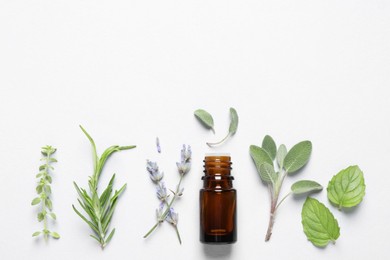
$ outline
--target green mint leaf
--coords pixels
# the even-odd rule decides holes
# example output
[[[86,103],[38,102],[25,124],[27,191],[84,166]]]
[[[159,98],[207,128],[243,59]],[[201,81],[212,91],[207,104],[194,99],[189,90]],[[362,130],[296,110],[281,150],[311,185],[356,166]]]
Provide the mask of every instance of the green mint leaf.
[[[38,197],[36,198],[34,198],[31,203],[31,205],[36,205],[40,203],[41,201],[42,200]]]
[[[320,247],[324,247],[330,242],[334,243],[340,235],[340,229],[337,221],[332,214],[329,209],[317,200],[313,198],[308,197],[305,202],[303,206],[301,215],[302,217],[302,223],[304,232],[309,240],[316,246]]]
[[[271,165],[267,163],[264,163],[260,165],[259,170],[259,174],[262,180],[267,183],[271,184],[274,186],[277,179],[277,175],[274,170],[274,167]]]
[[[273,161],[275,159],[277,151],[277,148],[275,143],[272,137],[268,135],[266,135],[263,140],[262,144],[262,148],[267,151]]]
[[[269,165],[273,165],[273,162],[271,158],[267,152],[262,148],[258,146],[254,145],[251,145],[250,148],[250,154],[256,166],[256,168],[259,174],[261,174],[260,171],[260,166],[265,163],[268,163]]]
[[[199,109],[194,112],[195,117],[207,128],[210,129],[212,129],[213,132],[215,132],[214,129],[214,122],[213,118],[210,113],[202,109]]]
[[[236,133],[238,126],[239,119],[238,116],[237,112],[234,108],[230,108],[231,123],[230,124],[229,129],[229,133],[230,135],[234,135]]]
[[[287,154],[287,149],[285,145],[283,144],[281,145],[280,145],[277,151],[277,153],[276,158],[280,169],[282,169],[284,164],[284,160]]]
[[[327,190],[328,198],[333,204],[338,206],[340,210],[344,207],[344,208],[348,208],[356,206],[362,201],[365,194],[365,183],[363,173],[358,166],[351,166],[342,170],[336,175],[332,178],[328,185]]]
[[[291,190],[293,194],[298,195],[306,193],[309,193],[317,191],[321,191],[323,188],[320,184],[314,181],[306,180],[296,181],[291,187]]]
[[[286,172],[291,173],[295,172],[304,166],[308,161],[310,157],[312,149],[312,145],[310,141],[303,141],[293,146],[284,159],[284,167],[286,170]]]

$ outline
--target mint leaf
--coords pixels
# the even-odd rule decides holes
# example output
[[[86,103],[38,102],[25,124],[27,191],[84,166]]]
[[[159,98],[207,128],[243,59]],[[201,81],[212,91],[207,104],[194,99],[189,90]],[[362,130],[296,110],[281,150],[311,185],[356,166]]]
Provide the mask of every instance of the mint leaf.
[[[195,117],[207,128],[210,129],[212,129],[213,132],[215,132],[214,129],[214,122],[213,118],[210,113],[202,109],[199,109],[194,112]]]
[[[267,151],[273,161],[275,159],[277,151],[277,148],[275,143],[271,136],[267,135],[266,135],[263,140],[262,144],[262,148]]]
[[[301,215],[302,217],[302,223],[304,232],[309,240],[316,246],[320,247],[324,247],[330,242],[334,243],[340,235],[340,229],[337,221],[332,214],[329,209],[317,200],[313,198],[308,197],[305,202],[303,206]]]
[[[289,152],[287,154],[284,160],[284,167],[286,170],[286,172],[291,173],[295,172],[304,166],[308,161],[310,157],[312,149],[312,145],[310,141],[303,141],[293,146]]]
[[[317,191],[321,191],[323,188],[320,184],[314,181],[306,180],[296,181],[291,187],[291,190],[293,194],[298,195]]]
[[[283,144],[281,144],[278,149],[277,152],[276,158],[280,169],[282,169],[284,164],[284,160],[287,154],[287,149],[285,145]]]
[[[273,162],[268,153],[262,148],[255,145],[251,145],[250,148],[250,154],[256,166],[258,172],[260,175],[260,166],[265,163],[267,163],[271,165],[273,165]]]
[[[363,173],[358,166],[354,165],[342,170],[336,175],[332,178],[328,185],[327,189],[328,199],[334,204],[338,206],[341,211],[342,207],[347,208],[353,207],[357,205],[362,201],[365,194],[365,183]]]
[[[277,179],[277,175],[274,170],[273,166],[267,163],[264,163],[260,165],[259,170],[259,174],[262,180],[267,183],[271,183],[274,185]]]

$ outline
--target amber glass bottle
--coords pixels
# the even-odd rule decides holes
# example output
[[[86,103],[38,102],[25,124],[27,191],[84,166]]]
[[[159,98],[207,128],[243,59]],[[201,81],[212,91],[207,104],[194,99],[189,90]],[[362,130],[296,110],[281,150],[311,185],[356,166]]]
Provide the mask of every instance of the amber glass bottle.
[[[200,190],[200,241],[204,243],[210,243],[219,244],[236,242],[237,238],[236,215],[236,190],[232,187],[233,176],[230,175],[231,171],[231,165],[230,156],[226,155],[211,155],[205,157],[204,164],[204,171],[205,175],[202,177],[203,183],[203,189]]]

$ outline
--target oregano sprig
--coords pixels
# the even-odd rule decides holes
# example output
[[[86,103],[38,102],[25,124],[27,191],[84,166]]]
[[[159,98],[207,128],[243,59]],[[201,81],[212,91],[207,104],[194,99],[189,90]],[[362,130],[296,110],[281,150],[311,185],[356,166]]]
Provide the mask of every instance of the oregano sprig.
[[[268,135],[264,137],[261,147],[254,145],[250,145],[250,154],[254,162],[259,175],[263,182],[267,184],[270,192],[271,200],[269,223],[265,239],[267,242],[271,237],[277,209],[284,200],[291,194],[302,194],[322,190],[322,186],[314,181],[299,181],[293,184],[289,193],[279,202],[279,196],[282,186],[284,180],[287,175],[295,172],[302,168],[308,161],[310,157],[312,149],[312,145],[310,141],[303,141],[295,145],[288,151],[285,145],[280,145],[278,149],[274,141],[271,136]],[[276,160],[278,167],[278,171],[275,171],[274,161]]]
[[[89,193],[86,189],[80,188],[74,181],[74,185],[79,196],[78,202],[86,214],[81,214],[74,205],[72,205],[73,209],[80,218],[85,221],[92,230],[94,234],[90,236],[99,242],[102,249],[110,242],[115,232],[115,228],[109,233],[109,228],[115,209],[117,205],[119,196],[122,194],[126,187],[125,183],[119,190],[115,190],[113,195],[113,186],[115,178],[115,173],[111,178],[107,187],[100,195],[98,192],[98,186],[100,177],[104,166],[108,158],[114,153],[119,151],[131,149],[136,147],[135,145],[129,146],[121,146],[115,145],[108,148],[104,151],[100,158],[99,158],[97,154],[95,142],[82,126],[79,126],[89,140],[92,146],[92,150],[94,166],[94,171],[88,182],[89,186]]]
[[[40,160],[44,162],[39,168],[39,172],[36,176],[39,180],[36,190],[38,196],[32,200],[31,205],[40,205],[40,211],[37,216],[39,222],[43,222],[43,231],[37,231],[32,234],[33,237],[38,236],[42,234],[46,240],[50,236],[56,239],[60,239],[60,235],[56,232],[53,232],[48,229],[48,215],[54,220],[56,220],[56,216],[54,212],[52,212],[52,202],[50,198],[51,192],[51,188],[52,178],[49,173],[54,170],[53,166],[50,164],[58,161],[51,156],[56,152],[56,148],[49,146],[44,146],[41,151],[43,158]]]

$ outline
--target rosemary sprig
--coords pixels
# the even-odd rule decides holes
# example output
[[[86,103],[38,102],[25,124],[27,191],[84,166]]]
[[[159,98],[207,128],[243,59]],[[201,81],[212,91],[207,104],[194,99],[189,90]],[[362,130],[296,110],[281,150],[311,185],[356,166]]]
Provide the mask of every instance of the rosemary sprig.
[[[115,173],[112,177],[106,189],[99,196],[98,189],[98,183],[104,166],[108,158],[115,152],[134,148],[137,146],[121,146],[115,145],[108,148],[104,151],[100,158],[97,155],[95,142],[82,126],[80,126],[81,129],[87,137],[92,145],[93,151],[94,170],[93,175],[89,177],[89,192],[82,188],[80,188],[74,181],[74,185],[79,196],[78,202],[89,218],[85,217],[73,204],[72,206],[77,215],[87,223],[92,230],[94,234],[90,236],[99,242],[103,250],[108,243],[109,243],[115,233],[115,228],[109,233],[109,228],[119,197],[126,188],[126,183],[118,190],[116,190],[112,196],[113,189],[113,185],[115,178]]]
[[[60,239],[60,235],[58,233],[50,231],[48,228],[48,221],[47,216],[49,216],[54,220],[56,220],[56,215],[52,211],[52,202],[50,198],[51,193],[51,189],[50,184],[52,183],[52,179],[49,171],[54,169],[50,164],[57,161],[56,159],[51,157],[56,151],[56,148],[49,146],[42,147],[41,153],[44,157],[40,159],[45,163],[39,167],[39,172],[35,177],[40,179],[36,188],[36,191],[39,196],[32,200],[31,205],[39,205],[41,210],[37,215],[39,223],[43,221],[43,226],[44,226],[42,231],[37,231],[32,234],[33,237],[38,236],[42,234],[46,240],[50,236],[56,239]]]

